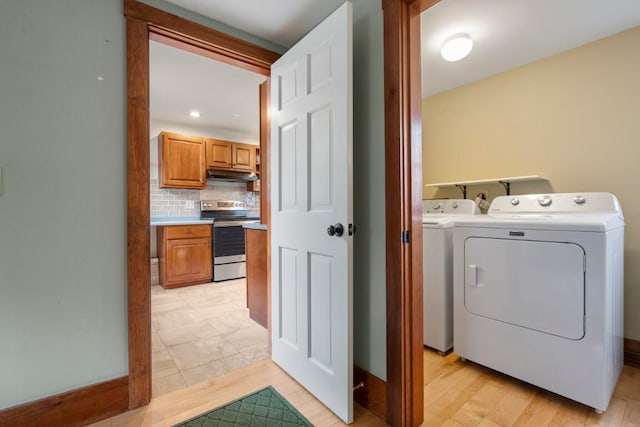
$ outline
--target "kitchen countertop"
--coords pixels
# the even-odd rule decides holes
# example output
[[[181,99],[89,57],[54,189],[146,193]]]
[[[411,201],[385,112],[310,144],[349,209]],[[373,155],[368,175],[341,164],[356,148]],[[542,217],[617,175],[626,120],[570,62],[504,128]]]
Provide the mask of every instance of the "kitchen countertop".
[[[266,230],[267,230],[267,226],[266,224],[256,223],[250,223],[248,224],[243,224],[243,227],[247,229]]]
[[[212,224],[214,220],[210,219],[202,219],[198,216],[152,216],[150,224],[152,226],[159,226],[182,225]]]

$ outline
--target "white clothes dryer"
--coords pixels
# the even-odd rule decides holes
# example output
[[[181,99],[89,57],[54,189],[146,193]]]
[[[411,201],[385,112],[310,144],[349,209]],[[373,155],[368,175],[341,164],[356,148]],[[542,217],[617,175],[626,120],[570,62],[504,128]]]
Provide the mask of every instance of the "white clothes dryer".
[[[623,364],[623,270],[624,220],[621,208],[615,196],[608,193],[561,194],[505,196],[496,197],[483,219],[456,222],[454,232],[454,351],[460,356],[587,405],[599,412],[606,410]]]
[[[480,214],[480,210],[472,200],[427,200],[423,201],[423,272],[424,344],[441,352],[445,352],[453,348],[453,226],[456,219]]]

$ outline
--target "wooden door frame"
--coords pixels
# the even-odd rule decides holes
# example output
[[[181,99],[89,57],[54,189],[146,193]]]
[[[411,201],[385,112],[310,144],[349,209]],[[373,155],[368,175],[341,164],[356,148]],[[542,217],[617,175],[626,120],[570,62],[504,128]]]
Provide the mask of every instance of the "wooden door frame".
[[[126,19],[127,83],[127,211],[128,319],[129,377],[129,410],[148,404],[151,397],[151,318],[150,295],[150,184],[149,117],[149,41],[153,40],[249,70],[266,76],[270,76],[270,66],[280,55],[276,53],[209,28],[186,20],[134,0],[124,0],[124,12]],[[262,195],[263,202],[268,203],[268,196]]]
[[[419,36],[419,12],[438,0],[382,0],[384,15],[385,160],[387,356],[386,419],[390,424],[400,426],[420,425],[423,417],[422,350],[422,250],[421,201],[422,197],[419,45],[409,46],[409,40]],[[154,40],[269,76],[270,66],[281,55],[204,26],[173,15],[135,0],[123,0],[126,19],[127,85],[127,226],[129,374],[129,410],[146,405],[151,400],[151,322],[150,299],[150,215],[149,90],[149,40]],[[261,193],[262,203],[270,203],[268,190]],[[269,154],[268,150],[260,153],[267,164]],[[402,235],[405,230],[409,233],[407,243]]]
[[[420,14],[440,0],[382,0],[384,15],[384,88],[385,112],[385,162],[387,301],[387,419],[392,425],[405,426],[417,426],[422,423],[424,414],[423,354],[422,225],[422,144]]]

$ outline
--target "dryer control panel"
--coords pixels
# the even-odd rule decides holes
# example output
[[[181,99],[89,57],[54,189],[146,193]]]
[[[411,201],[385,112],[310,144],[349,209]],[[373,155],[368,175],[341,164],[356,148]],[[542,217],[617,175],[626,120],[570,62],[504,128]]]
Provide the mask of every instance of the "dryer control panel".
[[[446,214],[480,214],[480,210],[474,201],[469,199],[442,199],[440,200],[423,200],[423,214],[445,213]]]
[[[589,192],[585,193],[559,193],[501,196],[494,199],[487,214],[516,213],[522,214],[559,213],[622,213],[620,205],[616,197],[612,193],[598,192]]]

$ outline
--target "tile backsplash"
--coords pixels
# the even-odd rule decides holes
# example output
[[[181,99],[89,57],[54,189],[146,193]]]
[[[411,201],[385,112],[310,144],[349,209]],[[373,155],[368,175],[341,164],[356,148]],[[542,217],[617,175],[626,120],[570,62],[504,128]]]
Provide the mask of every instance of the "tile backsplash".
[[[208,181],[208,185],[206,189],[201,190],[169,189],[160,188],[157,179],[151,179],[151,216],[199,216],[200,212],[200,200],[231,200],[244,201],[252,213],[259,213],[259,205],[260,199],[258,193],[250,192],[246,191],[246,183],[238,182]],[[193,201],[193,209],[187,208],[188,201]]]

